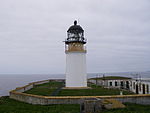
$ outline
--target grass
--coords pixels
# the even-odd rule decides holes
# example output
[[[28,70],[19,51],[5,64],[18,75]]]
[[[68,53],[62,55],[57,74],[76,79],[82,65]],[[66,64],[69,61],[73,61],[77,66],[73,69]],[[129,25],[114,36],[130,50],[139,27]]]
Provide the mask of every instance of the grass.
[[[33,105],[22,102],[17,101],[9,98],[10,97],[1,97],[0,100],[0,113],[80,113],[80,105],[74,104],[53,105],[44,105],[46,106],[40,105]],[[84,96],[96,95],[94,96],[101,95],[119,95],[120,91],[119,89],[107,89],[100,86],[96,86],[95,84],[87,84],[93,89],[79,89],[75,90],[69,89],[63,89],[59,92],[58,96],[79,96],[86,95]],[[47,83],[35,86],[35,87],[30,90],[25,92],[26,93],[32,94],[49,96],[54,92],[56,91],[58,87],[62,86],[64,84],[61,82],[50,82],[48,83]],[[125,103],[125,104],[127,107],[123,109],[117,109],[105,110],[101,113],[150,113],[150,105],[141,105],[137,104]],[[123,91],[123,94],[132,94],[132,93],[127,91]]]
[[[120,94],[120,90],[118,89],[110,89],[104,88],[100,86],[96,86],[95,84],[89,84],[90,87],[92,87],[92,89],[75,89],[77,90],[73,89],[64,89],[60,90],[60,92],[56,95],[59,96],[97,96],[112,95],[118,95]],[[35,87],[23,93],[33,94],[47,96],[51,96],[52,93],[57,90],[57,88],[63,85],[63,83],[61,82],[51,82],[43,84],[42,84]],[[134,94],[131,92],[127,91],[123,91],[124,96],[125,95],[130,94]]]
[[[118,89],[110,89],[104,88],[100,86],[97,86],[93,84],[92,84],[89,86],[93,88],[91,89],[75,89],[77,90],[71,89],[62,89],[58,95],[59,96],[97,96],[112,95],[119,95],[120,94],[120,90]],[[134,94],[131,92],[127,91],[123,91],[124,96],[125,95],[130,94]]]
[[[77,104],[73,105],[70,104],[66,105],[68,104],[64,105],[44,105],[46,106],[40,105],[33,105],[21,102],[11,99],[8,97],[1,97],[0,100],[0,113],[79,113],[80,111],[80,105],[75,105]]]
[[[1,97],[0,100],[0,113],[80,113],[80,105],[75,105],[77,104],[71,105],[73,104],[67,105],[44,105],[46,106],[40,105],[33,105],[22,102],[17,101],[9,98],[10,97]],[[122,109],[118,109],[106,110],[101,113],[150,113],[150,105],[142,105],[136,104],[126,103],[124,104],[128,107]]]
[[[61,82],[56,82],[52,81],[52,82],[47,83],[35,86],[35,87],[23,93],[33,94],[38,95],[49,96],[59,87],[63,85],[63,83]]]
[[[137,104],[125,103],[126,107],[127,108],[122,109],[118,109],[106,110],[101,113],[150,113],[150,105],[143,105]]]

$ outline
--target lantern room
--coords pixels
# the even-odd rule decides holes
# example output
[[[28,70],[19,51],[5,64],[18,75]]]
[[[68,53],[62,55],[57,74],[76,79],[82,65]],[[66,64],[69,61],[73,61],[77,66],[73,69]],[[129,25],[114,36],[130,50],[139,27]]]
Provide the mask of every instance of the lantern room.
[[[77,25],[77,21],[74,21],[74,25],[71,26],[67,31],[67,39],[65,41],[65,51],[68,52],[79,51],[86,52],[86,48],[85,48],[84,44],[86,44],[86,39],[84,37],[84,31],[80,25]]]

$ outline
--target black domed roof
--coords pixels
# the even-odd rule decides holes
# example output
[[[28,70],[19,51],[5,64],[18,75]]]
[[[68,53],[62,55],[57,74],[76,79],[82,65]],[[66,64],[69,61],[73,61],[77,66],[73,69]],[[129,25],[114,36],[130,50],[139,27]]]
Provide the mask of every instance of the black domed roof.
[[[80,25],[77,25],[77,21],[74,21],[74,25],[73,25],[66,31],[69,32],[78,32],[79,33],[84,32],[84,31]]]

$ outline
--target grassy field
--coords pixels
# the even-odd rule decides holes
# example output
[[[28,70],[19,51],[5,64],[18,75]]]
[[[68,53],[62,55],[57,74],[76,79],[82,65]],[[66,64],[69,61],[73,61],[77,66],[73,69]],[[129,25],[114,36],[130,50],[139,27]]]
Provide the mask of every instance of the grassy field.
[[[13,100],[14,99],[9,99],[9,97],[3,97],[1,98],[0,99],[0,113],[79,113],[80,111],[80,105],[48,105],[44,106],[40,105],[33,105],[17,101]]]
[[[60,90],[60,92],[56,95],[61,96],[95,96],[110,95],[118,95],[120,94],[120,90],[118,89],[107,89],[100,86],[97,86],[93,84],[87,84],[93,89],[75,89],[77,90],[71,89],[64,89]],[[57,88],[63,85],[61,82],[50,82],[48,83],[44,83],[46,84],[39,85],[35,87],[30,90],[26,91],[25,93],[40,95],[49,96],[55,91],[57,90]],[[123,91],[124,96],[125,95],[130,94],[134,94],[131,92],[127,91]]]
[[[44,106],[40,105],[33,105],[17,101],[13,100],[14,99],[9,99],[9,97],[4,97],[0,98],[0,113],[80,113],[80,105],[48,105]],[[106,110],[101,113],[150,113],[150,105],[142,105],[127,103],[124,104],[127,106],[127,107],[123,109],[118,109]]]
[[[112,95],[119,95],[120,94],[120,90],[118,89],[107,89],[100,86],[97,86],[93,84],[90,84],[90,87],[92,87],[92,89],[79,89],[73,90],[75,89],[63,89],[59,92],[58,96],[97,96]],[[131,92],[127,91],[123,91],[124,96],[125,95],[130,94],[134,94]]]
[[[7,97],[3,97],[1,98],[0,99],[0,113],[80,113],[80,105],[44,105],[46,106],[38,105],[33,105],[21,102],[11,99],[10,99]],[[71,95],[72,96],[85,95],[89,96],[90,95],[119,95],[120,91],[119,89],[108,89],[92,84],[87,84],[93,89],[80,89],[76,90],[66,89],[62,89],[58,94],[58,96],[67,96]],[[58,89],[58,87],[64,86],[62,82],[51,82],[40,85],[36,86],[30,90],[25,92],[26,93],[32,94],[49,96]],[[123,109],[118,109],[106,110],[101,113],[150,113],[150,105],[140,105],[128,103],[124,103],[127,107]],[[123,94],[132,94],[132,93],[127,91],[123,91]]]
[[[51,82],[47,83],[35,86],[35,87],[23,93],[25,93],[39,95],[47,96],[51,96],[52,93],[59,87],[63,85],[63,83],[61,82]]]

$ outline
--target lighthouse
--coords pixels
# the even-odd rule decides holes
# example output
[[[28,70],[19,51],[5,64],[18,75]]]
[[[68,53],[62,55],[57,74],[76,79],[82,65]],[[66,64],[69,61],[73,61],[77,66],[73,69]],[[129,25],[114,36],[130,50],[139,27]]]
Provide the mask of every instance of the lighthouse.
[[[67,39],[65,41],[65,45],[66,61],[66,82],[65,87],[68,88],[82,88],[87,87],[87,81],[86,64],[86,48],[85,43],[86,45],[86,39],[84,37],[84,31],[81,26],[77,24],[77,21],[74,21],[74,25],[71,26],[67,31]]]

